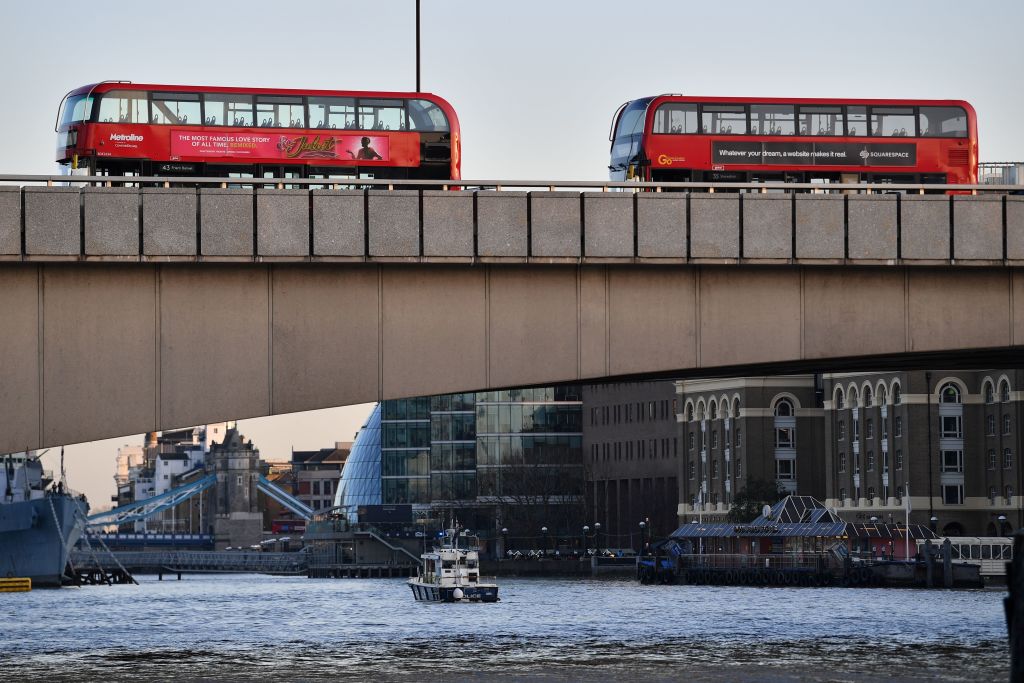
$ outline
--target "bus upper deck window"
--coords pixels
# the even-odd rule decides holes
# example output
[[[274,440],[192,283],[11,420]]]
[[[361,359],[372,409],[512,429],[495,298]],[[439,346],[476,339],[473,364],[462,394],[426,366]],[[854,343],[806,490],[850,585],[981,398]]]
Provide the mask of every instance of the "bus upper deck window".
[[[818,136],[843,136],[843,111],[841,107],[817,106],[801,106],[798,111],[799,135]]]
[[[899,137],[916,136],[916,123],[913,109],[909,107],[871,107],[871,135],[877,137]]]
[[[951,137],[962,138],[967,137],[967,116],[965,110],[959,107],[921,107],[919,113],[920,135],[928,137]]]
[[[71,124],[89,120],[91,118],[93,99],[91,96],[81,95],[69,96],[63,106],[60,118],[62,126],[67,126]]]
[[[204,114],[204,122],[208,125],[220,125],[244,127],[254,126],[253,99],[251,95],[227,94],[218,93],[205,95]]]
[[[351,98],[311,97],[309,101],[308,119],[310,128],[337,129],[357,129],[355,99]]]
[[[151,98],[150,122],[156,124],[193,125],[201,124],[202,116],[199,94],[195,93],[163,93],[153,92]]]
[[[868,136],[867,115],[867,111],[865,106],[848,106],[846,110],[846,127],[848,136]]]
[[[145,92],[126,90],[112,90],[101,95],[98,112],[98,122],[107,123],[124,123],[143,124],[149,122],[147,97]]]
[[[703,105],[701,109],[701,122],[703,134],[732,135],[742,135],[747,133],[747,120],[746,107],[742,105],[715,105]]]
[[[449,124],[444,112],[435,104],[427,100],[416,99],[408,101],[408,120],[410,129],[420,131],[449,132]]]
[[[287,96],[267,96],[257,95],[256,100],[256,120],[258,126],[267,127],[305,128],[305,111],[301,97]]]
[[[768,105],[752,104],[750,108],[751,135],[795,135],[795,122],[794,105]]]
[[[369,99],[360,99],[358,106],[358,129],[363,130],[407,130],[404,104],[403,100]]]
[[[668,102],[658,107],[655,113],[653,132],[657,134],[694,134],[698,132],[697,103]]]

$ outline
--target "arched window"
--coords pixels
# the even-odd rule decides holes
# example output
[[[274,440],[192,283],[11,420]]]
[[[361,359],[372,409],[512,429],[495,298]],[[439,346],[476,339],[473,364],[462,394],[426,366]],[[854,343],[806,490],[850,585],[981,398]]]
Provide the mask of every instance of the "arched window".
[[[1004,381],[1000,383],[999,392],[999,398],[1001,402],[1009,402],[1010,398],[1010,388],[1008,382]]]
[[[902,403],[902,397],[901,388],[899,384],[895,384],[892,389],[893,397],[893,404],[898,405]]]
[[[704,405],[703,401],[699,401],[696,407],[696,417],[698,421],[703,420],[705,416],[705,412]]]
[[[864,407],[870,407],[872,404],[872,392],[870,387],[867,387],[864,391],[863,402]]]
[[[879,405],[884,405],[886,402],[886,394],[884,386],[880,385],[877,390],[877,401]]]
[[[845,398],[844,393],[841,387],[836,391],[836,399],[835,401],[836,405],[836,409],[843,409],[846,407],[845,402]]]
[[[782,398],[775,404],[774,415],[777,417],[790,417],[794,415],[794,410],[792,402],[787,398]]]
[[[962,398],[960,389],[956,384],[949,382],[943,386],[940,392],[940,403],[952,403],[957,404],[962,403]]]
[[[851,387],[849,393],[849,405],[854,408],[856,408],[858,404],[858,394],[856,389]]]
[[[989,404],[994,403],[995,399],[995,395],[992,384],[986,381],[984,385],[983,389],[984,403]]]
[[[740,409],[740,403],[739,398],[734,398],[732,405],[732,417],[733,417],[738,419],[740,417],[739,413]]]
[[[710,402],[708,407],[709,417],[712,420],[717,419],[718,415],[717,414],[717,405],[714,401]]]
[[[693,404],[688,402],[685,408],[685,417],[687,422],[692,422],[694,418],[694,408]]]

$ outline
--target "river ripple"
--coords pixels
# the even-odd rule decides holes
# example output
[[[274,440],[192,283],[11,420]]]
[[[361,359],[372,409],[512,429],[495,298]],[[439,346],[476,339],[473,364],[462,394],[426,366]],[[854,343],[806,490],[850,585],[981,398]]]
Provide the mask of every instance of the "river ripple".
[[[312,580],[291,577],[186,575],[182,582],[140,576],[141,586],[93,587],[0,595],[0,680],[319,680],[456,681],[568,680],[849,681],[905,680],[994,681],[1008,677],[1007,643],[1000,592],[879,589],[650,586],[615,580],[502,579],[500,604],[416,604],[403,580]]]

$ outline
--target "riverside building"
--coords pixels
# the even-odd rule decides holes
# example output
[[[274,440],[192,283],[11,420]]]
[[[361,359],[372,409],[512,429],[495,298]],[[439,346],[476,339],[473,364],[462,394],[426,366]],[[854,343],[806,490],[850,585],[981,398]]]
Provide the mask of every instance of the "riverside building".
[[[585,517],[580,388],[569,386],[455,394],[382,401],[354,443],[353,452],[343,471],[335,502],[351,512],[358,504],[373,504],[377,489],[370,481],[376,473],[379,483],[379,505],[411,505],[414,518],[432,526],[456,518],[486,541],[500,539],[538,544],[545,528],[553,544],[560,537],[576,537]],[[379,460],[372,456],[374,435],[366,431],[375,421],[374,414],[379,414]]]
[[[680,381],[676,383],[677,404],[681,409],[677,417],[681,429],[682,447],[678,516],[680,524],[705,517],[713,521],[723,521],[737,493],[752,481],[776,482],[785,493],[825,498],[825,465],[822,450],[824,418],[820,381],[815,375],[783,375],[776,376]]]
[[[825,502],[846,519],[858,521],[904,519],[908,486],[912,522],[928,524],[942,535],[1004,536],[1024,524],[1021,490],[1024,486],[1019,458],[1022,446],[1021,426],[1024,370],[943,371],[935,370],[912,372],[824,374],[826,425],[828,495]]]

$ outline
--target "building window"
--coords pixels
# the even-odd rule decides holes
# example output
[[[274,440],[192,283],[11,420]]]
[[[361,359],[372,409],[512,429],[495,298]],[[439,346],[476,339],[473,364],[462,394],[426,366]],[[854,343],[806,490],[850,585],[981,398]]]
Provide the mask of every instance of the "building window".
[[[899,384],[895,384],[892,390],[893,396],[893,404],[898,405],[902,403],[902,397],[901,388]]]
[[[895,437],[902,437],[902,416],[896,416],[894,422],[894,433]]]
[[[695,478],[695,462],[691,459],[688,464],[688,478],[692,480]]]
[[[774,415],[777,417],[792,417],[794,413],[793,405],[789,399],[784,398],[777,401],[774,411]]]
[[[998,495],[998,491],[995,486],[991,486],[989,490],[989,497],[991,505],[996,505],[996,500]]]
[[[846,489],[844,488],[840,488],[839,493],[839,497],[840,503],[841,505],[845,505],[846,495]]]
[[[901,449],[897,449],[895,453],[894,464],[896,470],[903,470],[903,454]]]
[[[776,478],[780,480],[791,480],[795,479],[795,460],[787,459],[776,460]]]
[[[963,438],[962,423],[962,416],[958,415],[946,415],[940,417],[941,423],[941,436],[944,438]]]
[[[1011,416],[1008,414],[1004,414],[1002,417],[1002,435],[1009,435],[1011,432]]]
[[[1013,464],[1013,460],[1012,453],[1011,449],[1005,448],[1003,451],[1003,468],[1008,469],[1012,468]]]
[[[987,415],[985,422],[986,428],[985,433],[989,436],[995,436],[995,415]]]
[[[320,495],[321,492],[320,483],[319,481],[312,481],[312,494],[316,496]]]
[[[839,472],[844,473],[846,472],[847,461],[845,452],[841,452],[839,455],[838,464],[838,468]]]
[[[713,449],[718,448],[718,432],[713,430],[711,440],[711,446]]]
[[[874,451],[867,451],[866,465],[867,471],[874,471],[875,466],[875,462]]]
[[[959,505],[963,503],[963,484],[948,484],[942,486],[942,499],[944,504],[951,505]]]
[[[987,452],[987,469],[992,470],[996,469],[996,453],[994,449],[989,449]]]
[[[1005,403],[1010,401],[1010,391],[1009,384],[1005,381],[1000,384],[999,394],[1000,396],[1000,401]]]
[[[839,388],[836,393],[836,409],[845,409],[845,397],[842,388]]]
[[[837,426],[837,440],[844,440],[846,437],[845,421],[839,420]]]
[[[962,403],[961,396],[961,392],[958,386],[950,382],[944,385],[943,386],[940,392],[940,403],[952,403],[957,404]]]
[[[984,401],[986,404],[990,404],[994,403],[995,399],[994,391],[991,383],[986,382],[984,386],[983,392],[984,396]]]
[[[790,427],[776,427],[775,431],[776,437],[775,447],[789,449],[795,447],[794,429]]]
[[[736,459],[735,464],[735,477],[738,479],[742,477],[742,468],[741,466],[742,462],[740,459]]]
[[[896,487],[896,496],[898,504],[902,504],[902,499],[904,494],[904,490],[902,486]]]
[[[1012,485],[1005,485],[1005,501],[1007,505],[1012,504],[1013,493],[1013,489]]]
[[[719,474],[719,464],[717,460],[712,460],[711,465],[712,465],[711,470],[711,474],[712,478],[718,478]]]
[[[960,450],[943,450],[941,453],[942,472],[963,473],[963,452]]]
[[[736,426],[735,431],[735,442],[736,448],[742,447],[741,436],[741,428]]]
[[[866,437],[868,439],[874,439],[874,428],[873,419],[868,418],[865,425]]]
[[[688,448],[692,451],[695,447],[695,436],[694,432],[690,432],[688,438]]]
[[[869,487],[867,490],[867,498],[869,502],[873,501],[875,497],[876,492],[874,487]]]

